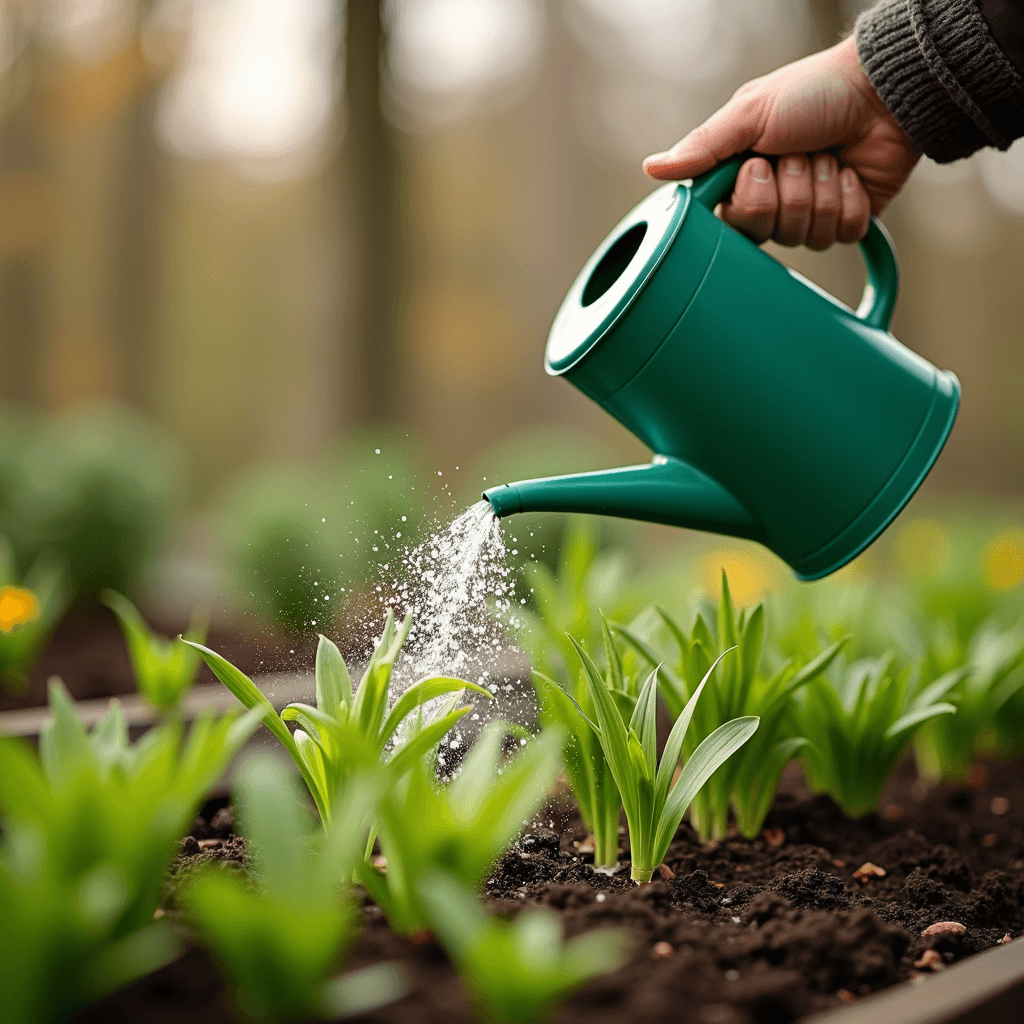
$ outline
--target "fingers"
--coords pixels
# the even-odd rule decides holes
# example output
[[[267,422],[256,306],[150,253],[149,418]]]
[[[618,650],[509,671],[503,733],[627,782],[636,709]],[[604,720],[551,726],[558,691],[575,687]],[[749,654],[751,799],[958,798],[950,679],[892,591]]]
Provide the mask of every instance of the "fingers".
[[[838,225],[841,212],[840,181],[838,163],[834,157],[828,154],[817,154],[811,164],[813,195],[813,205],[811,221],[807,236],[806,243],[810,248],[819,250],[826,249],[836,241],[838,236]]]
[[[837,242],[852,243],[864,238],[871,215],[870,197],[856,173],[850,168],[840,169],[837,160],[829,154],[817,154],[812,159],[803,154],[791,154],[780,159],[776,173],[766,159],[759,157],[746,161],[740,169],[732,196],[720,209],[724,221],[760,245],[770,238],[783,245],[792,246],[804,244],[820,251]]]
[[[759,244],[770,238],[775,227],[779,203],[779,198],[774,174],[769,162],[761,157],[745,162],[739,172],[730,201],[722,206],[722,217],[725,222]]]
[[[811,174],[811,161],[803,154],[790,154],[781,158],[778,166],[779,212],[773,238],[778,243],[787,246],[796,246],[806,242],[811,225],[814,207],[814,189]]]
[[[860,240],[866,234],[871,214],[871,200],[857,174],[851,168],[844,168],[839,174],[841,209],[838,227],[838,240],[845,243],[850,243]]]

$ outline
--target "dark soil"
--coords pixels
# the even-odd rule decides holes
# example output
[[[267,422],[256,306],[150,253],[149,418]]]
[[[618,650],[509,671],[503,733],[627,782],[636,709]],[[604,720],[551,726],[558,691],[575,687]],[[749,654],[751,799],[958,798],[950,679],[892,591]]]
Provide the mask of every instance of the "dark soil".
[[[626,926],[636,938],[635,952],[624,968],[583,988],[557,1015],[558,1024],[619,1024],[624,1021],[694,1024],[781,1024],[839,1006],[917,974],[927,974],[1024,931],[1024,764],[999,764],[978,771],[973,787],[944,786],[926,792],[906,764],[888,790],[883,812],[851,823],[828,799],[809,795],[797,770],[789,773],[762,837],[749,841],[734,837],[704,846],[686,825],[681,828],[665,862],[675,875],[638,888],[628,880],[628,863],[613,877],[595,874],[578,847],[586,837],[573,811],[549,807],[496,869],[483,890],[494,911],[508,915],[538,903],[558,912],[569,936],[604,926]],[[438,943],[416,943],[392,935],[376,906],[366,901],[364,933],[348,965],[356,968],[384,960],[401,962],[409,978],[409,993],[394,1004],[358,1019],[365,1024],[466,1024],[473,1019],[464,990]],[[233,1023],[218,972],[203,952],[193,949],[172,965],[75,1018],[75,1024],[146,1022]],[[209,858],[244,863],[244,844],[234,833],[231,811],[221,801],[208,804],[171,869],[166,904],[174,914],[174,888],[182,873]],[[964,926],[962,934],[921,935],[928,926],[949,920]]]
[[[113,613],[102,605],[85,605],[73,607],[57,625],[31,674],[27,688],[21,693],[9,693],[0,687],[0,711],[47,704],[47,681],[53,675],[59,676],[76,700],[117,696],[135,692],[136,688],[124,639]],[[314,665],[316,636],[297,642],[275,635],[268,628],[258,632],[248,632],[236,626],[224,624],[211,627],[206,643],[246,673],[304,670]],[[166,636],[176,636],[189,627],[185,621],[166,621],[146,617],[153,628]],[[204,664],[197,679],[200,684],[216,682],[212,673]]]

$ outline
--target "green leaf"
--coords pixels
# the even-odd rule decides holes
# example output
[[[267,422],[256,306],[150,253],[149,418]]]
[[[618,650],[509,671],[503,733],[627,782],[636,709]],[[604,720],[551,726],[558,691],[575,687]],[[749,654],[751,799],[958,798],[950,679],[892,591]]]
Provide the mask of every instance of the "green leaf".
[[[189,640],[183,640],[187,645],[196,649],[217,677],[247,709],[263,708],[264,716],[262,722],[283,745],[299,768],[315,801],[322,820],[326,826],[329,820],[329,806],[323,801],[329,794],[323,793],[312,776],[286,724],[278,715],[272,704],[253,682],[232,664],[211,649]]]
[[[657,683],[658,671],[656,668],[648,677],[638,697],[629,726],[629,732],[638,736],[645,766],[645,776],[653,780],[655,776],[657,761],[656,721],[657,715]]]
[[[380,743],[382,747],[393,735],[402,721],[414,710],[430,700],[448,693],[457,693],[465,689],[471,690],[493,700],[493,695],[485,688],[477,684],[451,677],[431,677],[420,680],[409,687],[394,704],[383,725],[380,735]]]
[[[388,761],[389,768],[398,776],[404,774],[412,765],[423,757],[439,743],[462,717],[470,711],[471,707],[467,706],[456,710],[436,721],[424,726],[413,732],[391,756]]]
[[[629,754],[626,728],[612,698],[592,660],[575,639],[569,636],[583,664],[585,673],[584,678],[594,705],[605,755],[628,815],[636,816],[637,808],[635,791],[636,779],[632,761]]]
[[[750,682],[754,679],[760,664],[763,646],[765,628],[764,621],[764,605],[759,603],[752,613],[744,628],[740,643],[740,671],[741,677],[749,687]]]
[[[320,634],[316,655],[315,672],[317,707],[335,718],[339,717],[342,705],[351,706],[353,697],[351,683],[347,667],[338,647],[324,635]]]
[[[669,793],[657,829],[655,844],[655,862],[662,860],[687,808],[695,796],[717,769],[723,763],[751,737],[758,728],[759,720],[756,716],[748,716],[725,723],[703,740],[688,760],[678,780]]]
[[[700,683],[676,720],[666,742],[656,780],[656,806],[662,806],[667,796],[672,777],[681,756],[686,733],[692,719],[697,702],[707,683],[717,666],[728,653],[736,648],[731,648],[722,653],[709,668]]]
[[[886,739],[894,739],[930,719],[942,715],[955,713],[957,709],[950,703],[938,703],[927,707],[919,707],[908,712],[891,725],[884,734]]]
[[[40,752],[43,766],[50,786],[57,789],[70,785],[80,773],[89,771],[97,764],[84,728],[75,709],[74,703],[60,679],[52,676],[48,685],[51,716],[42,727],[40,738]]]
[[[620,658],[616,647],[613,641],[607,620],[602,610],[601,615],[602,641],[608,666],[610,688],[614,690],[625,690],[625,682]]]

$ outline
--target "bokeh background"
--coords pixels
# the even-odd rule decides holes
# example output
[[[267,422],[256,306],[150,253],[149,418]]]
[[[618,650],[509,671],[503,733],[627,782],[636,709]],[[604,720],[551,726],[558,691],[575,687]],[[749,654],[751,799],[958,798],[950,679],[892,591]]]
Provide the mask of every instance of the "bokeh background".
[[[159,0],[0,0],[0,530],[11,545],[8,576],[24,575],[48,552],[72,553],[72,591],[84,596],[109,583],[181,615],[195,604],[259,613],[290,629],[310,624],[312,585],[351,590],[368,566],[470,503],[484,486],[518,476],[589,469],[646,457],[637,443],[572,388],[543,374],[542,353],[550,320],[579,267],[620,216],[653,187],[638,169],[643,155],[675,142],[749,78],[838,40],[863,5],[829,0]],[[943,167],[925,160],[884,218],[902,257],[903,283],[893,331],[905,343],[960,376],[965,395],[958,425],[931,479],[869,562],[879,572],[919,574],[948,567],[951,534],[967,536],[969,570],[1008,590],[1024,576],[1019,498],[1024,488],[1024,144]],[[772,253],[852,304],[864,277],[855,248],[823,254],[772,248]],[[615,527],[612,535],[650,565],[670,551],[709,551],[707,539],[665,529]],[[537,520],[530,550],[544,557],[556,549],[558,524]],[[785,575],[769,555],[759,554],[765,580]]]

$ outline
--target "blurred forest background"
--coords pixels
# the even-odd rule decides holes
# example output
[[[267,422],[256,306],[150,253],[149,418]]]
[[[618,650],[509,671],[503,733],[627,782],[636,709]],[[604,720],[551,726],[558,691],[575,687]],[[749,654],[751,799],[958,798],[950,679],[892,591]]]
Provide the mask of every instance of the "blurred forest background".
[[[0,446],[42,455],[13,441],[53,421],[79,439],[91,431],[118,466],[145,433],[141,459],[166,481],[151,488],[154,508],[192,510],[172,531],[172,556],[153,585],[173,602],[222,592],[211,551],[252,551],[253,536],[276,516],[277,557],[290,545],[303,572],[334,555],[394,526],[410,494],[442,519],[502,478],[592,468],[645,457],[638,444],[572,388],[543,374],[542,353],[550,320],[581,265],[614,223],[654,185],[639,172],[643,155],[665,148],[709,114],[743,81],[840,39],[862,5],[835,0],[169,0],[0,0],[0,391],[9,425]],[[904,343],[959,375],[965,391],[960,421],[919,503],[995,502],[1009,520],[1024,488],[1024,144],[942,168],[925,160],[885,218],[901,256],[904,280],[893,331]],[[853,304],[864,276],[856,250],[772,252]],[[8,494],[8,533],[30,532],[46,516]],[[45,539],[14,539],[23,561],[45,546]],[[655,531],[661,545],[683,541],[679,532]]]

